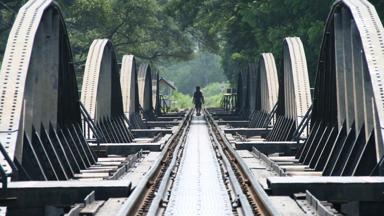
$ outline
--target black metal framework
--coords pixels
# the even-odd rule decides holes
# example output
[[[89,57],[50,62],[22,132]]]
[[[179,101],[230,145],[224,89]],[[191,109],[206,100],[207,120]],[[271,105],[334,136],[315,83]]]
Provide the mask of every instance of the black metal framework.
[[[138,78],[139,98],[140,104],[143,110],[144,118],[147,120],[151,120],[155,119],[153,104],[152,89],[152,74],[150,65],[146,63],[139,65]]]
[[[11,168],[12,170],[12,172],[6,172],[2,165],[1,167],[0,165],[0,173],[2,186],[2,190],[7,190],[8,182],[8,178],[18,173],[18,169],[16,165],[10,157],[2,144],[0,142],[0,152],[2,156],[6,161]]]
[[[251,93],[250,102],[252,112],[249,119],[250,119],[249,126],[251,128],[261,128],[265,127],[272,126],[275,120],[276,107],[278,90],[278,82],[277,71],[275,62],[273,54],[269,53],[262,53],[259,58],[258,67],[251,70],[251,77],[253,77],[252,81],[250,85],[251,89]],[[273,119],[269,119],[270,116]]]
[[[282,65],[281,70],[282,75],[279,80],[279,86],[278,99],[275,116],[276,122],[274,123],[272,131],[267,135],[266,139],[270,141],[284,141],[297,140],[302,138],[303,132],[306,133],[308,124],[307,120],[308,116],[308,111],[311,105],[311,100],[307,68],[304,50],[301,40],[296,37],[291,38],[287,38],[284,40]],[[259,117],[263,119],[267,118],[265,113]],[[301,126],[300,130],[297,126]]]
[[[237,114],[241,116],[241,117],[248,118],[249,116],[249,102],[250,88],[249,90],[250,80],[249,71],[248,67],[243,67],[239,72],[238,76],[237,91],[236,110]]]
[[[34,128],[38,129],[42,143],[50,142],[55,145],[57,141],[53,135],[47,136],[48,132],[42,129],[47,128],[65,128],[71,125],[81,123],[77,86],[70,45],[64,20],[57,4],[52,1],[30,1],[20,9],[10,34],[2,67],[1,80],[11,80],[7,82],[3,82],[1,86],[1,93],[3,98],[9,98],[0,105],[1,130],[3,135],[0,140],[5,150],[1,163],[7,176],[12,176],[13,181],[21,178],[30,179],[32,174],[41,168],[41,163],[27,163],[29,159],[40,157],[35,151],[31,150],[28,139],[36,136]],[[17,166],[19,173],[9,174],[16,171],[15,166]],[[58,149],[58,157],[64,157]],[[34,175],[41,179],[47,179],[43,176]],[[10,158],[15,164],[9,162]],[[16,56],[22,54],[21,58]],[[32,141],[37,142],[36,138]],[[2,178],[6,177],[3,173]]]
[[[97,157],[90,147],[84,136],[80,124],[73,124],[63,128],[56,128],[50,123],[48,130],[41,124],[39,131],[32,127],[32,137],[25,133],[24,138],[23,160],[20,165],[22,170],[19,174],[19,180],[67,180],[74,177],[75,174],[91,166],[97,162]]]
[[[227,111],[234,112],[236,111],[238,97],[237,96],[237,90],[232,88],[228,89],[227,90],[227,91],[222,98],[220,103],[222,108]]]
[[[157,71],[155,71],[152,77],[152,97],[153,106],[154,110],[153,111],[156,116],[160,116],[162,114],[161,112],[161,108],[160,91],[159,83],[160,79],[159,72]]]
[[[375,57],[383,56],[382,49],[371,46],[380,40],[384,31],[381,23],[373,6],[368,3],[357,2],[353,4],[338,0],[333,6],[328,18],[322,44],[315,86],[313,109],[311,117],[311,130],[308,138],[296,156],[300,162],[318,171],[322,171],[324,176],[352,176],[383,175],[381,160],[383,153],[382,130],[379,112],[382,103],[381,98],[382,87],[381,80],[382,65],[378,65]],[[380,72],[375,69],[381,66]],[[376,26],[375,30],[368,30]]]

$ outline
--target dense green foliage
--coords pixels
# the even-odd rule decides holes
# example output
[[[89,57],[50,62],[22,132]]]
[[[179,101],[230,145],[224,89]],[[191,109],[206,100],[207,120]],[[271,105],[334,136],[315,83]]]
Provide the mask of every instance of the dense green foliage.
[[[120,60],[121,55],[130,53],[136,55],[140,61],[148,61],[159,69],[164,77],[174,82],[179,91],[183,93],[174,97],[180,98],[182,106],[191,106],[186,94],[191,94],[197,85],[204,87],[213,82],[221,82],[225,80],[223,72],[230,81],[234,81],[238,68],[250,62],[255,62],[259,54],[263,52],[272,52],[276,58],[276,62],[280,65],[282,40],[287,36],[300,36],[305,46],[311,81],[315,78],[318,55],[325,22],[333,0],[178,0],[57,0],[63,10],[74,55],[74,63],[78,73],[78,77],[81,78],[89,47],[94,38],[107,38],[113,41]],[[0,0],[0,62],[1,62],[9,32],[19,8],[24,4],[27,0]],[[377,9],[380,17],[384,20],[384,0],[369,0]],[[217,102],[219,98],[214,98],[212,104]]]
[[[184,94],[192,95],[193,91],[194,91],[196,86],[201,86],[202,88],[213,82],[221,82],[226,80],[222,68],[220,64],[220,57],[206,52],[197,53],[192,60],[180,62],[176,64],[173,64],[160,67],[162,74],[165,78],[174,82],[178,90]]]
[[[305,47],[310,75],[312,82],[316,71],[317,62],[325,21],[333,0],[224,0],[193,0],[189,1],[179,0],[169,0],[167,7],[167,12],[176,19],[183,30],[190,32],[207,49],[219,53],[222,58],[223,66],[226,75],[233,81],[239,66],[256,60],[258,54],[264,52],[272,52],[277,59],[276,63],[280,64],[282,41],[286,36],[296,36],[301,37]],[[384,19],[384,2],[381,0],[370,0],[376,7],[382,19]]]
[[[178,111],[183,109],[187,109],[192,107],[192,96],[185,94],[182,93],[178,91],[174,91],[171,97],[172,102],[171,106],[171,110],[174,111]]]
[[[151,63],[157,63],[161,60],[182,60],[191,58],[193,51],[193,42],[188,34],[180,30],[174,19],[163,12],[163,1],[159,0],[143,0],[137,1],[115,0],[59,0],[58,2],[62,8],[66,22],[68,31],[77,69],[81,72],[85,62],[90,45],[94,39],[101,38],[107,38],[112,40],[119,57],[124,54],[133,54],[138,57],[141,61],[147,61]],[[12,25],[17,12],[24,2],[19,0],[0,0],[0,23],[1,25],[0,60],[2,56],[10,28]]]
[[[205,107],[220,107],[220,103],[224,93],[225,92],[227,88],[229,88],[230,85],[231,84],[222,82],[222,83],[215,82],[208,85],[202,89],[205,99]]]
[[[216,82],[212,83],[201,89],[205,99],[205,102],[204,107],[220,107],[220,102],[225,89],[229,87],[229,83],[221,82],[223,83]],[[172,111],[173,110],[179,110],[193,107],[192,99],[192,95],[184,94],[178,91],[174,91],[172,97],[171,95],[171,100],[175,101],[174,102],[171,106]]]
[[[23,3],[22,1],[18,0],[1,0],[0,3],[0,63],[2,60],[6,45],[6,43],[10,29],[12,26],[17,12]]]

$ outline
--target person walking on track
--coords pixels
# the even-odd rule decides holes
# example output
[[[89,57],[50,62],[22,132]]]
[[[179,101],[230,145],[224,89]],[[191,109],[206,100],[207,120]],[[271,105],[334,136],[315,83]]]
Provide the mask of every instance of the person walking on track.
[[[201,91],[200,92],[200,87],[198,86],[197,85],[196,90],[194,93],[193,100],[194,105],[195,103],[195,107],[197,114],[197,116],[200,116],[201,114],[202,104],[204,104],[205,100],[204,102],[204,97]]]

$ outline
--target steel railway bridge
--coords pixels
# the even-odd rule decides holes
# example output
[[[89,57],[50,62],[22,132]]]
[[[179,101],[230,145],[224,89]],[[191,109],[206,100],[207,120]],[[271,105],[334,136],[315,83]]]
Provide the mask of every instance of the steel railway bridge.
[[[273,53],[260,53],[257,61],[239,69],[237,89],[231,89],[223,96],[222,107],[205,109],[203,116],[195,116],[193,110],[176,113],[162,113],[159,89],[159,74],[148,64],[137,64],[134,56],[127,53],[120,61],[114,52],[113,42],[107,39],[95,39],[89,49],[80,96],[78,91],[70,44],[64,20],[57,4],[51,0],[30,0],[20,10],[10,33],[0,73],[0,215],[64,215],[68,216],[89,215],[101,216],[108,215],[275,215],[384,215],[384,121],[384,29],[375,9],[367,0],[337,0],[333,5],[326,22],[314,89],[310,88],[305,52],[300,37],[286,37],[283,41],[283,56],[281,67],[277,69]]]

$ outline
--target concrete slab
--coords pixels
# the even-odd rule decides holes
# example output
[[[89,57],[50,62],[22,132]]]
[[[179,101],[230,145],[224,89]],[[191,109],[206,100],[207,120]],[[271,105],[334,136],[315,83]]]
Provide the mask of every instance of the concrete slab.
[[[296,156],[270,156],[269,158],[274,161],[277,162],[287,162],[285,161],[294,162],[298,162],[299,160],[294,157]]]
[[[88,169],[86,170],[80,170],[80,173],[100,173],[104,172],[107,173],[113,172],[115,170],[109,169]]]
[[[310,168],[306,165],[300,165],[293,164],[289,165],[282,165],[279,167],[286,171],[312,171],[314,170]]]
[[[79,181],[101,181],[105,179],[103,178],[82,178],[78,179],[75,180]]]
[[[101,162],[118,162],[118,161],[122,162],[126,160],[128,158],[124,157],[106,157],[108,158],[102,157],[100,157],[96,159],[98,160],[96,161]]]
[[[254,136],[264,136],[268,134],[271,130],[272,129],[258,128],[227,128],[229,129],[224,129],[224,133],[237,134],[237,133],[241,135],[249,137]]]
[[[150,169],[157,160],[159,160],[159,155],[160,157],[161,152],[150,152],[150,153],[146,155],[142,158],[136,163],[135,167],[131,168],[128,172],[122,175],[119,179],[128,181],[132,183],[132,187],[134,187],[138,185],[140,181]]]
[[[118,166],[122,164],[122,162],[118,161],[100,161],[96,162],[97,165],[108,166]]]
[[[285,173],[289,176],[322,176],[322,172],[314,171],[288,171]]]
[[[166,143],[162,140],[161,142],[147,143],[102,143],[98,146],[95,144],[90,144],[91,148],[101,148],[106,150],[106,154],[114,154],[127,155],[136,153],[141,150],[157,151],[161,151],[162,146]]]
[[[270,195],[290,195],[295,193],[304,192],[307,190],[311,192],[314,196],[320,200],[324,200],[331,201],[335,200],[344,201],[384,201],[384,177],[319,177],[302,176],[298,177],[268,177],[267,182],[270,189]]]
[[[0,206],[0,216],[6,216],[7,214],[7,207],[5,206]]]
[[[250,151],[246,150],[237,150],[236,152],[238,153],[241,158],[254,158],[254,156]]]
[[[247,140],[249,142],[260,142],[267,141],[265,139],[259,136],[251,136],[253,137],[248,137]]]
[[[249,121],[247,120],[239,120],[237,121],[217,121],[216,123],[219,125],[229,125],[236,128],[241,128],[248,127],[249,123]]]
[[[228,141],[231,142],[235,142],[236,141],[232,134],[225,134]]]
[[[304,216],[306,215],[304,211],[299,207],[295,200],[288,196],[270,196],[269,199],[274,207],[277,208],[280,213],[285,216]]]
[[[103,172],[99,172],[95,173],[84,173],[74,174],[74,178],[105,178],[109,176],[109,173]]]
[[[251,171],[260,184],[264,189],[268,189],[269,187],[267,182],[267,178],[270,177],[277,176],[276,174],[269,170],[265,169],[251,169]]]
[[[119,210],[126,200],[128,198],[109,198],[104,204],[95,215],[96,216],[109,216],[116,215]]]
[[[297,150],[302,144],[298,144],[297,142],[287,141],[271,141],[251,142],[244,142],[236,141],[235,144],[236,149],[241,150],[247,150],[251,151],[253,147],[254,148],[255,148],[266,155],[276,153],[280,153],[282,152],[286,154],[291,154],[291,155],[295,154]]]
[[[250,170],[251,169],[265,169],[267,168],[265,164],[258,160],[254,158],[243,158],[243,160]]]
[[[297,163],[293,162],[288,162],[290,161],[286,162],[275,162],[276,164],[281,165],[297,165]]]
[[[174,129],[131,129],[132,134],[133,132],[134,137],[140,138],[141,137],[154,137],[158,134],[160,133],[163,134],[170,134],[175,133],[176,129],[177,128],[172,128]]]
[[[45,208],[46,205],[71,205],[75,203],[81,203],[86,196],[93,191],[95,191],[95,196],[96,200],[107,200],[108,198],[121,197],[128,197],[131,191],[130,182],[119,180],[105,180],[101,181],[28,181],[12,182],[8,183],[8,190],[0,192],[0,199],[6,199],[10,197],[16,197],[18,198],[7,203],[8,207],[13,209],[22,208]]]
[[[135,138],[134,137],[133,142],[138,143],[150,143],[154,141],[154,138],[149,138],[143,137],[141,138]]]
[[[163,128],[176,126],[180,125],[181,121],[147,121],[146,124],[147,126],[152,128],[155,127],[161,127]]]
[[[104,203],[104,201],[95,201],[87,205],[82,209],[80,211],[80,215],[92,215],[92,216],[96,214],[96,213],[101,207]]]
[[[87,169],[90,170],[90,169],[92,170],[107,169],[118,169],[118,166],[108,166],[96,165],[93,165]]]

